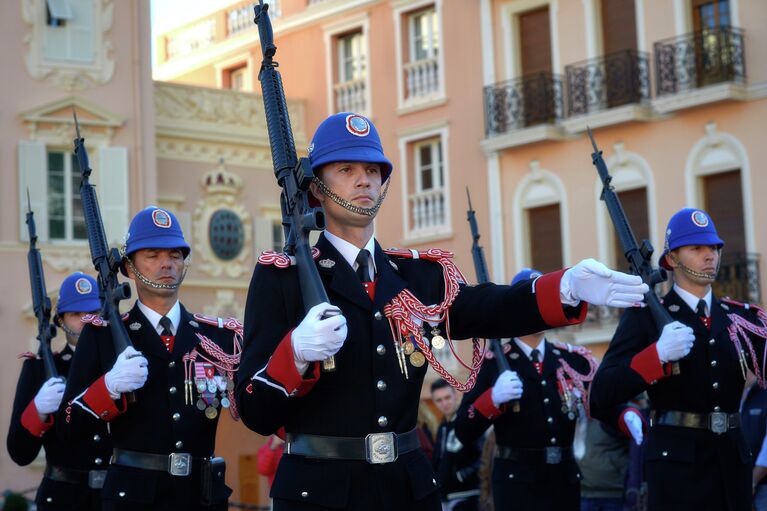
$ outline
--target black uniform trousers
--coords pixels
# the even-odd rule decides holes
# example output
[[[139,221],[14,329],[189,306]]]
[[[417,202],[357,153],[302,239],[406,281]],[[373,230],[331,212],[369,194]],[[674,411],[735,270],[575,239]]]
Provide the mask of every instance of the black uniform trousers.
[[[613,404],[629,401],[646,389],[653,411],[679,411],[703,414],[715,412],[738,414],[744,379],[737,351],[730,339],[728,328],[732,324],[731,313],[757,323],[753,310],[713,298],[711,309],[711,326],[708,330],[694,311],[672,290],[662,300],[672,318],[694,328],[695,340],[691,353],[679,361],[680,374],[672,376],[670,365],[660,365],[654,344],[661,337],[647,309],[630,309],[625,312],[592,385],[591,406],[593,416],[615,426],[618,420]],[[644,440],[645,470],[648,486],[649,510],[654,511],[687,509],[718,511],[748,511],[751,506],[751,456],[741,428],[730,429],[721,435],[708,430],[668,425],[656,425],[649,428]],[[752,335],[751,339],[757,353],[762,353],[764,340]],[[748,365],[753,370],[751,360],[748,356]]]
[[[406,287],[424,305],[443,303],[446,289],[442,266],[434,261],[387,255],[376,245],[374,257],[376,271],[375,296],[371,301],[354,270],[323,235],[315,247],[320,251],[315,263],[331,303],[339,307],[347,319],[348,333],[345,343],[335,357],[337,369],[332,372],[320,373],[319,364],[312,364],[304,375],[299,375],[294,364],[290,334],[305,316],[297,269],[257,264],[249,290],[245,316],[245,342],[238,380],[238,405],[246,426],[265,436],[283,427],[288,433],[363,438],[370,433],[391,432],[402,434],[415,428],[421,389],[427,366],[416,367],[406,360],[408,376],[403,375],[394,349],[391,327],[383,308]],[[283,455],[271,492],[277,510],[304,509],[440,509],[438,486],[431,464],[420,450],[404,454],[391,464],[369,465],[365,462],[307,458],[293,454]],[[492,285],[462,286],[450,310],[450,335],[455,339],[520,335],[582,320],[568,318],[558,299],[561,273],[540,277],[534,294],[531,281],[513,287]],[[570,311],[574,316],[586,311],[576,307]],[[446,327],[443,322],[437,327],[446,338]],[[426,325],[427,340],[432,326]]]

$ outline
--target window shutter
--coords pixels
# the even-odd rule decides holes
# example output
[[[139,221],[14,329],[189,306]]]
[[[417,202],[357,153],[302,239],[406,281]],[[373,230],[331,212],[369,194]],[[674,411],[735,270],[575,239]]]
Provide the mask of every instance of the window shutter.
[[[274,242],[272,232],[272,219],[268,217],[256,217],[254,223],[254,254],[257,259],[263,251],[272,250]]]
[[[107,240],[111,247],[121,243],[127,231],[129,215],[129,195],[128,162],[127,147],[100,147],[98,153],[98,166],[92,173],[92,182],[96,187],[100,207]]]
[[[27,200],[27,192],[28,190],[36,226],[36,230],[39,241],[48,241],[49,236],[47,190],[48,190],[46,153],[45,145],[39,141],[20,141],[18,148],[19,176],[19,202],[20,238],[23,242],[29,240],[26,222],[26,215],[28,207]]]
[[[68,23],[67,28],[70,32],[70,50],[69,59],[82,62],[93,62],[95,58],[94,31],[94,19],[93,4],[92,0],[70,0],[74,13],[73,19]]]

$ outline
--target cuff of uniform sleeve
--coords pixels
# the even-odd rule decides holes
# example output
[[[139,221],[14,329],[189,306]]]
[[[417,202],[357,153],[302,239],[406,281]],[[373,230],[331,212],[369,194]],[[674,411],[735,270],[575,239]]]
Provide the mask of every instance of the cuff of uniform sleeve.
[[[492,420],[498,417],[504,413],[507,405],[502,405],[500,408],[495,406],[492,400],[492,387],[483,393],[473,404],[474,408],[482,414],[486,419]]]
[[[38,437],[42,437],[46,431],[52,427],[54,423],[53,414],[48,414],[47,419],[42,421],[33,400],[32,400],[21,415],[21,425],[34,436]]]
[[[653,343],[633,357],[631,361],[630,367],[643,378],[646,383],[651,384],[669,375],[667,368],[661,362],[657,350],[656,343]]]
[[[537,303],[542,319],[551,327],[559,327],[573,325],[581,323],[585,320],[588,309],[588,303],[582,302],[572,310],[576,311],[577,315],[571,318],[566,315],[564,307],[561,301],[560,289],[561,285],[561,280],[566,270],[566,268],[556,272],[548,273],[538,278],[535,282],[535,291]]]
[[[320,376],[320,369],[319,362],[312,362],[309,366],[310,378],[305,378],[298,372],[295,362],[291,338],[292,334],[292,329],[282,340],[273,354],[267,366],[266,373],[274,380],[284,387],[290,396],[296,397],[300,397],[308,393],[318,381]]]
[[[124,394],[120,396],[120,408],[110,395],[105,382],[105,376],[102,376],[87,389],[82,399],[95,414],[105,421],[110,421],[126,411],[127,400]]]
[[[629,412],[635,412],[639,416],[642,421],[643,427],[643,433],[647,433],[647,423],[644,417],[637,408],[632,407],[628,407],[622,411],[619,418],[618,426],[621,432],[629,438],[634,438],[629,430],[625,420],[625,415]]]

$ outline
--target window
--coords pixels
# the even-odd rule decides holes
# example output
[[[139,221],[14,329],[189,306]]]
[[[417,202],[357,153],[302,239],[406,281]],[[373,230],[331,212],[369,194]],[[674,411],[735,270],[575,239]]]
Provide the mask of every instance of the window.
[[[47,151],[47,175],[48,187],[47,192],[49,237],[53,240],[62,240],[69,241],[87,239],[87,234],[81,201],[79,195],[80,175],[72,170],[78,168],[76,158],[73,153],[54,151]]]
[[[410,196],[411,220],[411,231],[416,235],[428,235],[447,227],[446,195],[444,183],[443,156],[441,139],[437,138],[413,144],[414,184],[415,193]]]
[[[276,219],[272,221],[272,231],[271,235],[272,241],[272,250],[279,253],[283,252],[284,246],[284,242],[283,227],[281,221]]]
[[[228,79],[225,84],[225,87],[237,91],[244,91],[246,88],[246,81],[247,65],[242,65],[228,70],[227,69],[226,74]]]
[[[44,54],[46,59],[58,61],[72,61],[82,63],[90,63],[94,61],[96,56],[95,47],[94,22],[93,2],[89,0],[48,0],[46,4],[46,25],[44,31]]]
[[[530,247],[530,266],[543,273],[554,271],[563,267],[562,252],[562,237],[561,226],[560,203],[527,209],[528,228]]]
[[[415,156],[416,156],[415,166],[417,174],[417,192],[428,191],[442,187],[443,179],[442,157],[441,154],[442,150],[440,140],[434,140],[416,146]]]
[[[338,62],[339,66],[338,73],[338,80],[340,83],[364,79],[366,70],[366,59],[362,35],[361,31],[338,38]]]
[[[410,61],[415,61],[436,58],[439,52],[439,30],[437,16],[435,8],[431,8],[418,12],[410,16],[409,20],[410,30]]]
[[[637,242],[641,246],[642,241],[646,239],[650,240],[647,193],[647,187],[636,188],[636,189],[620,191],[617,194]],[[615,234],[613,229],[612,233],[615,268],[620,271],[630,273],[630,269],[629,264],[625,257],[623,249],[619,237]]]

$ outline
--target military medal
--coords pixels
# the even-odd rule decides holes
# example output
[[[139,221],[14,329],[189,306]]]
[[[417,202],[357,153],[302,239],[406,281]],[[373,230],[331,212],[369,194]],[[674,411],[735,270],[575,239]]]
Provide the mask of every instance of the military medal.
[[[232,391],[234,388],[234,383],[232,379],[226,378],[226,390],[228,391]]]
[[[212,406],[208,406],[205,410],[205,416],[209,419],[214,419],[217,417],[218,413],[217,409]]]
[[[415,351],[409,357],[410,362],[414,367],[419,368],[423,366],[425,362],[425,358],[423,354],[419,351]]]
[[[435,335],[431,340],[431,344],[432,348],[439,350],[445,347],[445,340],[442,336],[438,335]]]
[[[223,397],[221,400],[221,406],[224,408],[229,408],[230,404],[230,400],[226,397]]]
[[[203,411],[206,407],[207,406],[203,398],[199,398],[196,403],[196,407],[201,411]]]
[[[405,355],[409,356],[410,355],[415,352],[415,347],[413,342],[411,341],[406,341],[406,342],[402,344],[402,349]]]
[[[214,397],[210,404],[213,407],[217,409],[220,403],[220,402],[218,398]]]
[[[205,392],[207,388],[207,386],[205,380],[199,378],[195,380],[197,391],[201,394]]]

